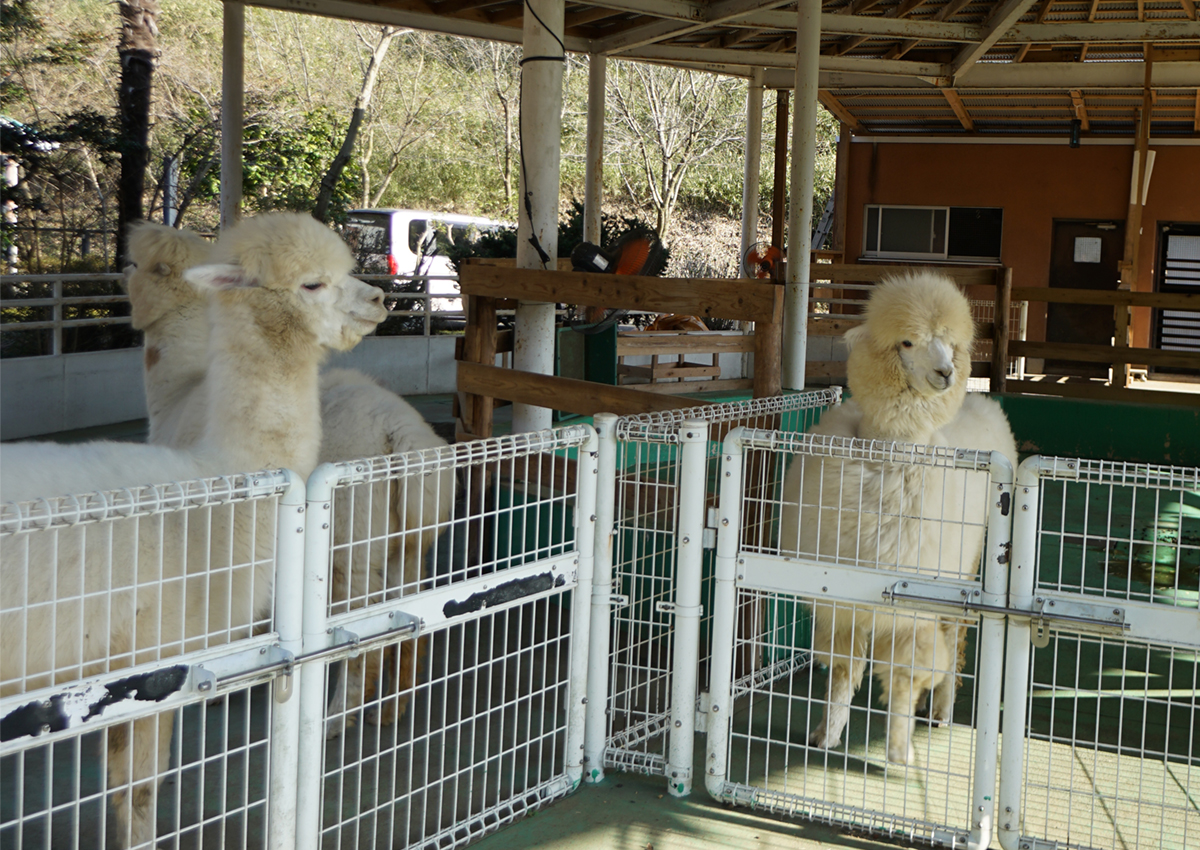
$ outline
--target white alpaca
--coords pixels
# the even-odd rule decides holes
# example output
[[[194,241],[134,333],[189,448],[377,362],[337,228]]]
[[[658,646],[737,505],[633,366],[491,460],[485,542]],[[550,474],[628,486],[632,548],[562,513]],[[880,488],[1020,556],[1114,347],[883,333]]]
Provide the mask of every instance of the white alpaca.
[[[192,446],[198,436],[194,415],[207,404],[206,359],[197,355],[193,340],[206,334],[206,319],[195,291],[179,282],[179,275],[188,262],[199,262],[203,255],[192,233],[152,224],[140,224],[130,232],[130,254],[136,265],[127,282],[135,327],[145,331],[146,357],[145,385],[152,443],[177,447]],[[357,485],[341,496],[355,508],[335,512],[334,543],[330,597],[334,614],[391,596],[401,584],[408,593],[417,589],[426,555],[450,513],[454,495],[454,474],[448,470],[422,479],[419,490],[399,482]],[[337,462],[447,446],[410,404],[356,370],[330,369],[321,378],[322,441],[319,462]],[[348,715],[371,698],[382,668],[396,670],[395,683],[401,695],[368,718],[386,723],[404,715],[422,654],[411,641],[401,645],[398,669],[393,666],[392,651],[365,653],[349,660],[339,681],[332,710]],[[339,733],[341,725],[335,717],[329,721],[329,735]],[[349,547],[350,541],[374,540],[374,544]]]
[[[305,215],[275,214],[248,220],[225,233],[215,250],[216,263],[190,268],[186,279],[208,293],[208,377],[211,389],[199,440],[190,450],[104,442],[78,445],[12,444],[3,447],[0,500],[17,501],[58,494],[78,494],[282,466],[307,476],[316,465],[320,439],[318,369],[328,347],[350,348],[386,316],[380,291],[349,276],[354,258],[335,233]],[[0,603],[4,652],[0,654],[0,682],[4,696],[243,637],[269,621],[275,529],[270,510],[215,509],[198,520],[181,512],[63,529],[56,535],[33,533],[5,538],[0,553]],[[134,722],[110,728],[108,738],[108,775],[121,841],[152,842],[155,836],[155,786],[168,765],[173,713]]]
[[[825,413],[811,434],[999,451],[1016,464],[1016,444],[998,403],[980,396],[965,397],[974,329],[967,300],[950,280],[929,271],[883,282],[873,291],[863,324],[849,331],[848,385],[853,399]],[[784,477],[780,550],[812,557],[956,578],[974,576],[982,553],[987,494],[986,474],[806,457],[794,461]],[[849,717],[849,705],[870,660],[889,711],[888,759],[910,764],[914,757],[911,739],[916,703],[928,689],[934,692],[931,718],[946,722],[952,713],[955,674],[961,667],[965,636],[960,623],[926,614],[896,614],[892,609],[815,603],[813,654],[830,671],[826,713],[812,731],[810,742],[822,748],[837,746]]]

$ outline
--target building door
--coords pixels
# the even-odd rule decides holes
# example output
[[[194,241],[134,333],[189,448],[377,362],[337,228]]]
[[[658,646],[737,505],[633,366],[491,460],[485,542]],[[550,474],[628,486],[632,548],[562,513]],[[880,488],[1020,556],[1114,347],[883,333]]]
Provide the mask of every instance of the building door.
[[[1183,293],[1200,294],[1200,224],[1167,224],[1161,226],[1155,280],[1155,290],[1164,293]],[[1200,354],[1200,313],[1193,311],[1163,309],[1154,311],[1154,348]],[[1200,374],[1200,370],[1173,368],[1154,371],[1190,374]]]
[[[1055,220],[1049,286],[1057,288],[1116,290],[1119,284],[1118,264],[1123,257],[1124,245],[1124,221],[1069,221]],[[1046,342],[1111,345],[1115,329],[1113,307],[1105,306],[1050,303],[1048,307]],[[1107,376],[1110,367],[1102,363],[1090,363],[1047,358],[1045,362],[1045,373],[1087,376]]]

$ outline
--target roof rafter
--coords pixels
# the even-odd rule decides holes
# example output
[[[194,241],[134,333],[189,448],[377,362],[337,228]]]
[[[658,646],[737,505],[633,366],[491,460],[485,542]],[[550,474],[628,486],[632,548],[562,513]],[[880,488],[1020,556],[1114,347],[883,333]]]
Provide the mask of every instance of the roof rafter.
[[[1087,131],[1090,129],[1089,120],[1085,101],[1082,92],[1077,89],[1071,89],[1070,94],[1076,118],[1081,121],[1081,129]]]
[[[1056,0],[1042,0],[1041,5],[1036,14],[1035,19],[1035,23],[1042,23],[1053,6]],[[1032,42],[1021,46],[1014,57],[1013,62],[1022,62],[1032,46]]]
[[[819,102],[842,123],[854,130],[861,129],[861,124],[838,99],[829,90],[821,89],[817,93]]]
[[[934,14],[933,19],[939,22],[944,22],[956,14],[969,4],[972,0],[951,0]],[[885,54],[884,59],[899,59],[918,45],[921,39],[910,39],[891,49]],[[982,30],[980,37],[982,39]]]
[[[703,20],[687,23],[676,21],[657,21],[640,27],[636,27],[598,42],[595,46],[596,52],[609,54],[623,52],[640,46],[678,37],[744,17],[748,12],[772,10],[785,5],[794,0],[723,0],[710,6]]]
[[[962,48],[952,63],[953,74],[956,78],[968,72],[971,68],[1020,18],[1033,4],[1036,0],[1007,0],[994,10],[987,23],[982,41]]]
[[[927,0],[906,0],[901,5],[891,8],[885,14],[883,18],[902,19],[922,5]],[[868,36],[858,35],[843,40],[834,46],[829,52],[835,55],[842,55],[867,40]]]
[[[960,122],[964,129],[970,132],[974,131],[974,123],[959,94],[955,89],[948,87],[941,89],[943,95]]]

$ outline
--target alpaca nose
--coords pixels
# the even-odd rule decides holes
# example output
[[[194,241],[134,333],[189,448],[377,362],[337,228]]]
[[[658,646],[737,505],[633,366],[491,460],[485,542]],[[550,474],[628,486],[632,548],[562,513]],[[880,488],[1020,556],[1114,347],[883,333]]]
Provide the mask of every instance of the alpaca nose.
[[[368,298],[368,302],[382,307],[384,303],[384,294],[382,290],[377,287],[373,287],[374,291],[372,295]]]
[[[940,369],[936,370],[938,375],[940,376],[948,382],[953,376],[953,368],[944,370]]]

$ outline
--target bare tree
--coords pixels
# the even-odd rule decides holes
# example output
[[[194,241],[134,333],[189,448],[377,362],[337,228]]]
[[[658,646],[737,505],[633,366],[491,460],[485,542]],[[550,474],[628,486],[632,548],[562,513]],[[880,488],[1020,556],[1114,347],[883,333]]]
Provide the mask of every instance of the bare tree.
[[[118,264],[124,264],[126,224],[143,218],[143,198],[146,170],[150,154],[149,141],[152,75],[159,52],[157,42],[157,17],[159,9],[157,0],[121,0],[117,3],[122,26],[118,49],[121,68],[121,78],[118,92],[118,108],[122,143],[120,175],[118,187],[118,219],[117,252]]]
[[[627,191],[634,200],[648,205],[655,211],[657,234],[666,241],[679,195],[691,168],[720,149],[737,143],[742,134],[741,114],[736,105],[740,91],[735,80],[707,73],[627,62],[615,62],[610,77],[610,92],[615,122],[610,160],[616,163]]]
[[[393,38],[400,32],[399,28],[385,26],[379,29],[379,37],[372,51],[341,147],[331,163],[321,182],[313,214],[320,221],[326,221],[331,198],[345,167],[350,161],[363,119],[371,103],[379,72]]]

